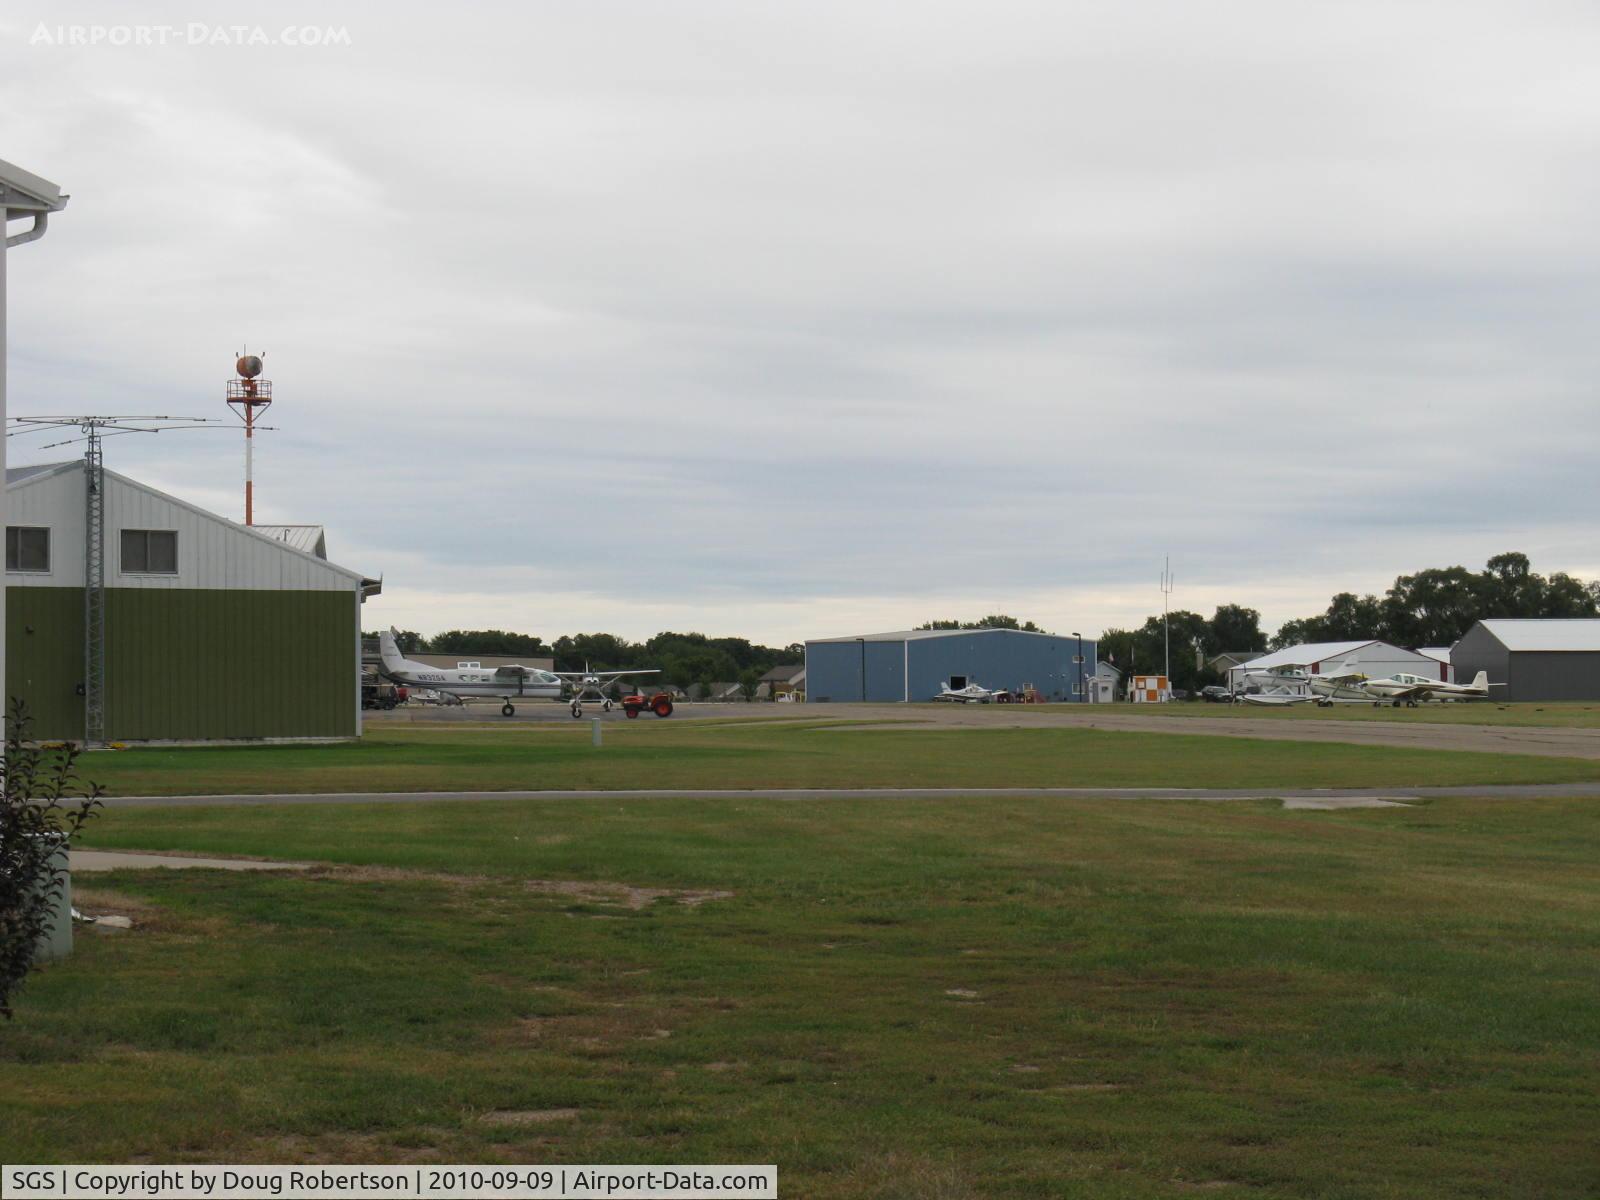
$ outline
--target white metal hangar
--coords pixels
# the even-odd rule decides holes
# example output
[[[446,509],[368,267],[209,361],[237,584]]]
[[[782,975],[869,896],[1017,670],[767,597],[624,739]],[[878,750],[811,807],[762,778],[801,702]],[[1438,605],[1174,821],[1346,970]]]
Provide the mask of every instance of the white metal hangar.
[[[1447,682],[1449,666],[1421,653],[1401,648],[1382,641],[1368,640],[1301,644],[1272,652],[1231,668],[1228,673],[1230,688],[1237,692],[1245,689],[1247,675],[1265,671],[1323,673],[1338,667],[1356,670],[1372,678],[1383,678],[1399,673],[1408,673]]]
[[[946,685],[958,689],[969,684],[1016,693],[1031,685],[1046,701],[1086,701],[1096,665],[1096,640],[1009,629],[963,629],[955,630],[913,630],[814,640],[806,642],[806,702],[912,702],[933,700]]]

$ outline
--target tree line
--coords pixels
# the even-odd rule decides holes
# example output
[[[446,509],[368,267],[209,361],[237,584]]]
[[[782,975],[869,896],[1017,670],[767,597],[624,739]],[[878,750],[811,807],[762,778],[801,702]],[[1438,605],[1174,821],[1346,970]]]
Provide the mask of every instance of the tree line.
[[[1409,648],[1452,645],[1480,619],[1600,616],[1600,581],[1584,581],[1565,573],[1537,574],[1527,555],[1511,551],[1491,557],[1480,572],[1458,566],[1431,568],[1398,577],[1382,596],[1338,592],[1322,614],[1285,622],[1270,639],[1260,626],[1260,611],[1240,604],[1219,605],[1210,617],[1186,610],[1152,615],[1137,629],[1108,629],[1098,638],[1098,657],[1127,673],[1162,673],[1170,629],[1172,685],[1192,689],[1222,680],[1206,661],[1227,652],[1263,652],[1305,642],[1379,640]],[[449,630],[430,639],[408,630],[400,634],[401,651],[554,658],[556,670],[660,668],[662,681],[691,691],[711,681],[738,681],[751,695],[760,676],[775,666],[803,662],[804,646],[797,642],[778,649],[735,637],[711,638],[699,633],[661,632],[640,643],[605,633],[565,635],[548,644],[536,636],[500,630]],[[917,627],[922,630],[1003,628],[1047,632],[1033,622],[995,613],[972,621],[930,620]]]
[[[1481,620],[1499,618],[1579,618],[1600,616],[1600,581],[1585,582],[1561,571],[1545,576],[1533,571],[1527,554],[1508,552],[1490,558],[1481,572],[1461,567],[1430,568],[1398,577],[1383,596],[1338,592],[1322,614],[1285,622],[1269,640],[1261,629],[1259,611],[1236,604],[1221,605],[1210,618],[1183,609],[1169,614],[1172,686],[1190,689],[1222,681],[1222,673],[1209,667],[1206,661],[1222,653],[1280,649],[1303,643],[1376,640],[1411,649],[1450,646]],[[1108,629],[1098,641],[1098,657],[1129,673],[1158,674],[1163,670],[1166,642],[1163,618],[1157,613],[1135,630]]]
[[[1481,572],[1459,566],[1431,568],[1398,577],[1382,597],[1344,592],[1334,595],[1326,611],[1316,616],[1284,623],[1273,640],[1274,649],[1305,642],[1375,639],[1410,648],[1452,645],[1479,620],[1499,618],[1579,618],[1600,615],[1600,581],[1583,581],[1560,571],[1545,577],[1532,571],[1528,555],[1509,551],[1490,558]]]
[[[805,647],[797,642],[780,648],[761,645],[738,637],[711,638],[701,633],[661,632],[640,643],[609,633],[565,635],[548,644],[537,636],[501,630],[450,630],[428,638],[414,631],[399,631],[398,642],[401,652],[551,658],[556,671],[657,669],[662,673],[652,679],[679,687],[693,694],[714,681],[736,682],[751,696],[760,677],[774,667],[803,662]]]

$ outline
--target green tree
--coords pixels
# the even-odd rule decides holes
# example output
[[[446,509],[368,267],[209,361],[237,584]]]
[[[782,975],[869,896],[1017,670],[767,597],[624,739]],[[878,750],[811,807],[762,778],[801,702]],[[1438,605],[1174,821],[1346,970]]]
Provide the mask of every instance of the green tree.
[[[759,689],[761,676],[765,673],[758,671],[752,667],[741,672],[738,680],[741,693],[746,702],[753,701]]]
[[[408,654],[418,652],[426,652],[429,648],[429,641],[414,631],[398,631],[396,641],[397,647],[401,654]],[[375,631],[370,632],[364,631],[361,636],[365,640],[376,642],[381,634]]]
[[[1546,578],[1534,572],[1526,554],[1508,551],[1490,558],[1481,572],[1458,566],[1426,569],[1397,577],[1382,598],[1341,593],[1333,597],[1326,611],[1318,616],[1285,622],[1272,641],[1275,649],[1306,642],[1374,639],[1408,647],[1452,645],[1479,620],[1492,618],[1591,617],[1600,614],[1600,583],[1586,582],[1560,572]]]
[[[1206,652],[1211,655],[1234,651],[1266,650],[1267,640],[1260,627],[1260,614],[1257,610],[1236,604],[1219,605],[1210,621],[1206,641]]]
[[[536,636],[499,630],[458,630],[445,631],[431,639],[426,648],[435,653],[471,654],[505,656],[551,657],[553,651]]]
[[[1022,621],[1006,614],[993,614],[974,621],[940,620],[929,621],[915,628],[923,630],[990,629],[1010,629],[1031,632],[1047,632],[1030,620]]]

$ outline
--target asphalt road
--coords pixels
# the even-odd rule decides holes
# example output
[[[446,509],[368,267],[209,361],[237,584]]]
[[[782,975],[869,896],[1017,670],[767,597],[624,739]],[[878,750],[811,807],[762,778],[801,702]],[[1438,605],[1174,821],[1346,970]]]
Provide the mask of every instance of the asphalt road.
[[[1078,788],[1060,787],[1018,788],[717,789],[552,790],[171,796],[105,797],[103,803],[109,809],[126,808],[330,804],[430,803],[493,800],[580,800],[603,801],[684,798],[759,799],[799,801],[838,800],[975,798],[1150,799],[1221,801],[1276,799],[1288,801],[1332,801],[1331,808],[1360,806],[1352,802],[1382,800],[1397,802],[1456,796],[1519,798],[1600,796],[1600,780],[1592,783],[1345,789],[1296,789]]]

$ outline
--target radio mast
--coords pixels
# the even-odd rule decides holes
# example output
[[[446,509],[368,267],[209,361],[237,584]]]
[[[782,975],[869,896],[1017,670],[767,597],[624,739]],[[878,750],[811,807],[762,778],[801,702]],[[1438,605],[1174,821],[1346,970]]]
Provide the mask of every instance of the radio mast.
[[[245,526],[253,526],[253,436],[256,412],[271,407],[271,381],[258,378],[263,368],[261,356],[242,353],[236,360],[236,371],[239,378],[227,381],[227,404],[243,417],[245,433]]]

